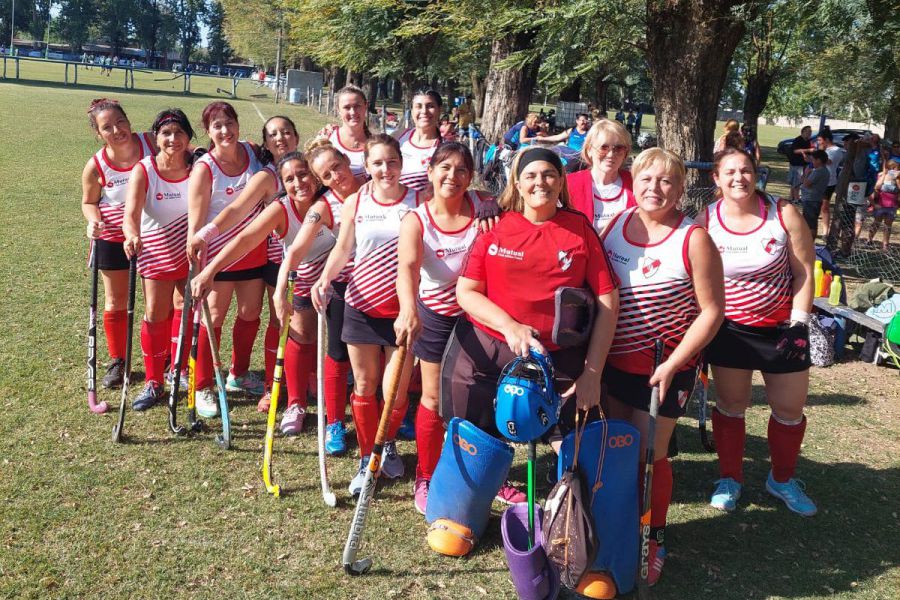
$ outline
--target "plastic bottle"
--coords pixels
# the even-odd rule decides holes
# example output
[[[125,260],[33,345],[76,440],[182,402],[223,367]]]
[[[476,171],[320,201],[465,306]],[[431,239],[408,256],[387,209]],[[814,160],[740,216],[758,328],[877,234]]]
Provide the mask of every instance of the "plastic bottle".
[[[823,288],[823,282],[824,274],[822,262],[821,260],[816,260],[814,267],[814,297],[820,297],[825,295]]]
[[[837,306],[840,304],[840,300],[842,289],[842,279],[840,275],[834,277],[834,279],[831,284],[829,292],[829,304],[833,306]]]
[[[831,285],[833,280],[833,276],[831,270],[826,270],[823,277],[822,286],[823,296],[830,294]]]

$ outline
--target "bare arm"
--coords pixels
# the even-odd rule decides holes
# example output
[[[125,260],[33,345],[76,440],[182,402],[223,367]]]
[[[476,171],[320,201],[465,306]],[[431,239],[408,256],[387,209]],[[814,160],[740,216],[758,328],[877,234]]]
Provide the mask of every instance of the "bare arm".
[[[799,212],[792,204],[782,203],[781,209],[782,219],[788,234],[788,253],[793,280],[792,287],[793,300],[791,308],[808,313],[812,310],[814,287],[813,267],[815,260],[815,252],[810,230]]]
[[[532,138],[535,142],[546,143],[551,144],[560,142],[567,141],[572,131],[572,128],[570,128],[563,132],[556,135]]]
[[[82,177],[82,199],[81,206],[83,214],[88,222],[87,235],[90,239],[96,239],[102,229],[102,217],[98,206],[101,195],[101,187],[98,174],[93,159],[89,159],[83,170]]]
[[[265,169],[253,175],[244,189],[238,197],[218,214],[212,222],[221,231],[226,231],[240,222],[260,201],[272,197],[277,190],[277,185],[271,173]]]
[[[400,308],[398,316],[395,321],[394,326],[398,346],[410,344],[417,336],[421,328],[418,316],[416,302],[420,280],[420,273],[424,252],[421,223],[415,214],[408,213],[401,223],[399,242],[399,251],[398,276],[396,285]]]
[[[140,226],[140,220],[145,203],[148,181],[143,167],[139,164],[132,169],[128,184],[125,206],[125,211],[122,228],[125,239],[124,248],[125,253],[129,258],[139,255],[141,251]]]
[[[187,234],[188,242],[187,250],[189,261],[201,261],[205,258],[207,245],[205,241],[196,239],[196,232],[205,225],[212,193],[211,180],[211,171],[203,162],[192,169],[189,182],[188,193],[188,230]]]
[[[486,282],[471,279],[460,276],[457,282],[456,291],[458,303],[463,310],[476,320],[504,336],[508,345],[513,352],[521,356],[527,356],[530,347],[534,347],[542,353],[546,353],[544,348],[534,335],[538,332],[534,328],[516,321],[504,310],[486,296]]]
[[[523,125],[523,126],[520,132],[519,142],[520,144],[529,143],[537,139],[538,136],[529,137],[527,133],[528,131],[528,127]]]

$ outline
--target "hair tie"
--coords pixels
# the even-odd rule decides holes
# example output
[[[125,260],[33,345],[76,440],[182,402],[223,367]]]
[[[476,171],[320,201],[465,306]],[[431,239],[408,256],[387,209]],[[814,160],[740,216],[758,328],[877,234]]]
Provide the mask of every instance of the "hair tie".
[[[533,162],[540,161],[544,161],[553,165],[562,176],[563,170],[563,166],[560,157],[555,153],[550,150],[543,148],[532,148],[525,151],[520,155],[515,176],[518,178],[526,166]]]
[[[92,112],[98,105],[109,103],[107,104],[118,105],[118,101],[112,99],[106,98],[98,98],[92,100],[86,113]]]

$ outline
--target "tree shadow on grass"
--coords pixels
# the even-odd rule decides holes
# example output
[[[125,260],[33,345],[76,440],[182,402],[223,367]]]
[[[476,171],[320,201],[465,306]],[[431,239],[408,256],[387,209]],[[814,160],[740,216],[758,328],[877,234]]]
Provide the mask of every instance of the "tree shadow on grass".
[[[9,83],[16,83],[29,86],[63,90],[94,91],[100,93],[108,93],[112,90],[121,93],[140,95],[165,96],[176,98],[212,98],[232,100],[230,92],[226,93],[214,94],[193,91],[186,94],[181,90],[148,89],[134,88],[125,89],[123,85],[101,85],[87,84],[67,85],[62,82],[29,79],[22,77],[18,79],[9,78],[1,81]],[[236,100],[250,100],[254,98],[243,97],[239,94]]]

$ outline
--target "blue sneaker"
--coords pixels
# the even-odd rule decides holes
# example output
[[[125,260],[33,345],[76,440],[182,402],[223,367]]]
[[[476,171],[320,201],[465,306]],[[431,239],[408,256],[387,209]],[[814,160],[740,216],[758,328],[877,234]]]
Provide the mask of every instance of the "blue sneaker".
[[[788,482],[782,483],[776,482],[773,478],[771,470],[766,481],[766,488],[769,493],[785,502],[786,506],[792,511],[803,516],[814,516],[817,512],[817,507],[809,497],[805,494],[805,484],[800,480],[792,478]]]
[[[325,437],[325,449],[327,454],[333,456],[338,456],[342,455],[346,452],[347,448],[345,437],[346,437],[346,431],[343,422],[337,421],[326,426]]]
[[[716,483],[716,488],[710,500],[710,506],[719,510],[727,512],[731,512],[735,509],[737,500],[741,497],[742,485],[732,478],[721,478]]]
[[[142,390],[133,401],[132,408],[135,411],[142,411],[150,409],[158,403],[163,397],[164,392],[162,387],[156,381],[148,381]]]
[[[255,372],[249,371],[243,375],[236,376],[229,372],[226,382],[226,392],[243,393],[254,396],[262,396],[265,391],[265,384]]]

